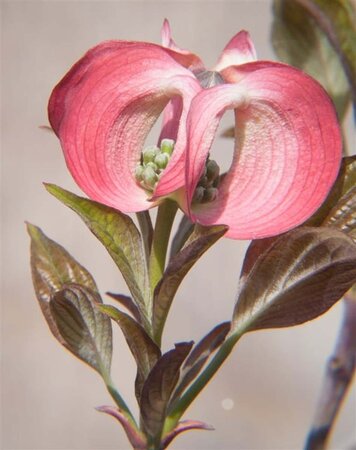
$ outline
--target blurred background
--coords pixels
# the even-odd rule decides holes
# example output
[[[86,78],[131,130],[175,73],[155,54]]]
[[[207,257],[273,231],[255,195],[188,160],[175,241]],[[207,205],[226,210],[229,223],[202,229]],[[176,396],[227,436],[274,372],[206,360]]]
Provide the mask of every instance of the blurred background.
[[[33,292],[29,264],[29,239],[25,230],[25,220],[40,226],[47,235],[61,244],[94,275],[102,293],[109,291],[128,293],[123,280],[106,252],[76,216],[47,193],[42,186],[43,180],[54,183],[80,194],[67,170],[59,143],[54,134],[38,127],[47,124],[46,106],[51,90],[68,69],[87,49],[104,40],[119,39],[160,42],[160,28],[165,17],[169,18],[176,43],[199,54],[208,66],[212,66],[228,40],[242,28],[250,32],[260,59],[275,59],[270,42],[272,15],[271,1],[14,1],[2,2],[2,252],[2,375],[1,380],[2,446],[3,450],[102,450],[123,450],[129,448],[123,430],[114,420],[95,411],[94,406],[113,403],[97,374],[64,350],[51,335],[43,318]],[[171,448],[178,450],[290,450],[301,449],[312,418],[327,358],[332,350],[340,323],[342,308],[340,303],[322,317],[310,323],[291,329],[258,332],[245,336],[223,368],[186,413],[185,418],[202,420],[214,426],[215,432],[190,432],[177,437]],[[231,318],[240,267],[248,242],[222,240],[204,256],[183,282],[169,316],[164,343],[165,351],[181,340],[199,339],[217,323]],[[136,412],[133,384],[135,374],[134,363],[119,330],[115,329],[113,377],[130,406]],[[354,390],[345,402],[335,428],[331,449],[350,449],[355,443],[356,400]],[[221,158],[231,159],[232,141],[221,139],[214,144],[217,149],[226,149]],[[348,134],[352,137],[353,129],[349,116]],[[221,127],[232,125],[228,116]]]

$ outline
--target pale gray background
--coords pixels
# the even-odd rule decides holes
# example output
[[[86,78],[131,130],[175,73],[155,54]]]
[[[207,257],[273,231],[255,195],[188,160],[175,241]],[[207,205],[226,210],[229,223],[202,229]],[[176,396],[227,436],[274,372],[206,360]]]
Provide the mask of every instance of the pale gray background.
[[[212,65],[228,39],[243,27],[250,31],[260,58],[273,58],[269,37],[271,21],[270,1],[154,1],[138,2],[8,1],[2,3],[3,108],[2,113],[3,250],[2,331],[2,449],[55,450],[128,449],[126,438],[115,420],[95,412],[93,406],[112,403],[97,375],[69,354],[51,337],[35,299],[29,272],[29,243],[24,224],[25,219],[41,226],[48,235],[62,244],[95,275],[101,291],[127,292],[121,277],[105,251],[75,215],[46,193],[40,182],[49,181],[79,193],[66,169],[58,141],[51,133],[41,130],[39,126],[47,123],[46,106],[50,91],[72,64],[90,47],[106,39],[126,39],[159,42],[161,23],[166,16],[170,20],[177,44],[199,53],[208,65]],[[341,305],[337,305],[323,317],[311,323],[288,330],[260,332],[246,336],[220,372],[184,417],[203,420],[215,426],[216,432],[190,432],[176,439],[171,449],[221,450],[230,449],[291,450],[300,449],[310,422],[323,373],[324,363],[334,345],[341,313]],[[215,246],[192,271],[181,287],[169,318],[164,344],[166,350],[179,340],[198,339],[215,324],[230,317],[243,252],[248,243],[224,240]],[[115,354],[113,375],[129,404],[136,410],[132,385],[134,366],[120,332],[116,329]],[[345,405],[336,427],[332,449],[347,449],[355,442],[355,396],[351,395]],[[223,399],[232,399],[236,406],[227,412],[222,406]],[[218,145],[227,149],[233,143],[221,140]]]

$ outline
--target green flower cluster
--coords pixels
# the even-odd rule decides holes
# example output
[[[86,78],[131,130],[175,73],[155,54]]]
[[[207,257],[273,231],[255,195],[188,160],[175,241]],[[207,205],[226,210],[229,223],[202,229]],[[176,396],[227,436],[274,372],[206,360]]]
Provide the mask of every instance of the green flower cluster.
[[[161,142],[160,147],[156,146],[150,146],[145,148],[142,152],[140,164],[137,165],[135,171],[135,177],[138,183],[145,189],[149,191],[153,191],[157,183],[162,172],[166,168],[174,149],[175,141],[171,139],[163,139]]]
[[[218,188],[220,180],[220,169],[218,165],[215,160],[210,160],[208,155],[204,169],[194,193],[193,199],[193,203],[208,203],[213,201],[217,198],[218,192]]]

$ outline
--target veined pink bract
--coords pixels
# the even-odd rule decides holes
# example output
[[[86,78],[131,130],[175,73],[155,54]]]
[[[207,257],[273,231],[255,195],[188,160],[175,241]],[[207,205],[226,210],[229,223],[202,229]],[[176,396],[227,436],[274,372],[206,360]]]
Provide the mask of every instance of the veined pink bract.
[[[88,52],[69,72],[53,91],[49,104],[49,118],[55,132],[59,136],[69,169],[78,184],[89,197],[125,212],[134,212],[148,209],[165,197],[180,191],[180,205],[193,221],[204,225],[223,224],[230,226],[226,236],[235,239],[253,239],[279,234],[301,224],[322,204],[337,175],[341,157],[341,137],[333,105],[325,92],[317,82],[302,72],[287,65],[266,61],[256,61],[255,50],[247,32],[241,31],[226,46],[215,68],[207,72],[198,56],[176,46],[172,39],[169,24],[165,20],[162,32],[163,46],[139,42],[112,41],[101,44]],[[212,200],[201,203],[193,201],[198,184],[205,169],[208,156],[221,117],[228,108],[235,111],[235,151],[230,169],[223,177]],[[172,156],[151,194],[140,186],[134,176],[148,132],[163,110],[164,114],[160,139],[169,138],[176,142]]]

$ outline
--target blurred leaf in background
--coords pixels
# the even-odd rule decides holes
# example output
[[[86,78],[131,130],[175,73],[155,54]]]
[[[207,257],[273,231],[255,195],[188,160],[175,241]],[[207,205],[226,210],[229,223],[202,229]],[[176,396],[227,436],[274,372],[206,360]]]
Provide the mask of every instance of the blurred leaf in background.
[[[352,98],[356,109],[356,15],[355,10],[350,0],[274,0],[273,6],[274,18],[272,29],[272,44],[279,59],[308,73],[322,84],[334,101],[340,120],[344,117]]]

